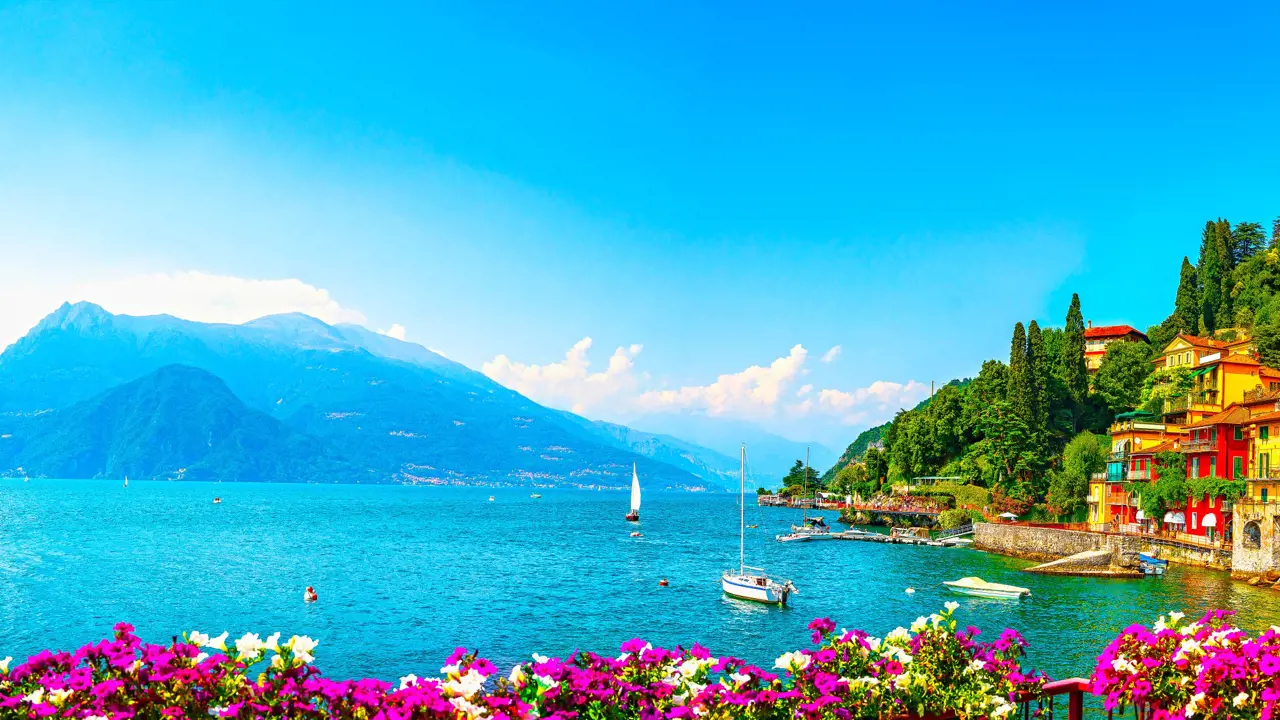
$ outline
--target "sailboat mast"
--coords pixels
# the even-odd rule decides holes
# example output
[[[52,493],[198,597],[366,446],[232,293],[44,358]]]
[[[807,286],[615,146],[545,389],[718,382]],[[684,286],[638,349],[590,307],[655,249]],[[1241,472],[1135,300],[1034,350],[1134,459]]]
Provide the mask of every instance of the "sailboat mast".
[[[807,484],[809,461],[809,448],[806,446],[806,453],[803,483],[804,491],[804,495],[807,495]],[[802,505],[803,511],[804,525],[807,526],[807,505]]]
[[[739,575],[742,576],[745,572],[745,461],[745,445],[741,446],[740,465],[740,571]]]

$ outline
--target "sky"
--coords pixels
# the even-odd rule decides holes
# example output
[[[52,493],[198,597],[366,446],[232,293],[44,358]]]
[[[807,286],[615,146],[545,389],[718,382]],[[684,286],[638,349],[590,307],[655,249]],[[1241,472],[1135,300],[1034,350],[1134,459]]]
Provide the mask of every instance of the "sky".
[[[239,322],[273,312],[304,311],[331,322],[356,322],[432,348],[549,405],[657,429],[673,412],[749,421],[790,438],[844,446],[858,431],[927,396],[930,383],[974,375],[984,359],[1005,356],[1015,321],[1060,325],[1074,291],[1091,321],[1148,327],[1170,313],[1181,257],[1194,254],[1206,218],[1269,222],[1280,213],[1280,46],[1266,29],[1280,25],[1275,4],[1107,3],[862,4],[666,3],[408,4],[0,3],[0,346],[13,341],[64,300],[92,300],[115,312],[166,312],[199,320]]]

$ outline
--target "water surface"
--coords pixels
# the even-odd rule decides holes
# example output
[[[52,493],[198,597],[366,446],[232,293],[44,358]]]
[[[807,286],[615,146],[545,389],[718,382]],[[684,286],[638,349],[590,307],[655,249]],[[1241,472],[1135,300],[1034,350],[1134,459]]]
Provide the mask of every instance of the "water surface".
[[[1057,677],[1087,674],[1097,653],[1124,627],[1175,609],[1194,614],[1215,606],[1237,610],[1241,624],[1255,630],[1280,622],[1280,594],[1231,581],[1227,574],[1173,566],[1165,579],[1115,580],[1052,577],[1020,573],[1023,561],[967,550],[836,541],[781,545],[772,538],[800,516],[798,511],[748,506],[747,562],[794,580],[801,592],[786,610],[726,599],[719,590],[719,573],[738,561],[738,510],[735,496],[649,492],[642,507],[641,539],[630,538],[626,493],[543,490],[539,501],[524,490],[335,485],[278,485],[133,482],[128,489],[103,481],[0,480],[0,654],[22,658],[43,647],[70,649],[107,635],[115,621],[128,620],[147,640],[162,641],[184,630],[306,634],[320,639],[319,664],[328,675],[394,679],[409,673],[434,674],[453,646],[472,646],[503,666],[531,653],[564,654],[578,648],[612,653],[625,640],[638,635],[658,644],[702,642],[714,651],[770,665],[779,652],[807,645],[806,623],[818,615],[879,635],[958,599],[961,619],[995,635],[1005,626],[1021,630],[1032,643],[1029,663]],[[1030,587],[1034,596],[1019,602],[960,598],[946,593],[941,582],[970,575]],[[315,585],[321,601],[302,603],[306,585]]]

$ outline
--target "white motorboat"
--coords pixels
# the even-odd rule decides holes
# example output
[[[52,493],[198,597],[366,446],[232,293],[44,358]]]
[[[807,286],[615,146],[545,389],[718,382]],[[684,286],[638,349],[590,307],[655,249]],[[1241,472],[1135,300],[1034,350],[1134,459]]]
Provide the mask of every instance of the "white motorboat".
[[[989,583],[978,577],[967,577],[956,581],[944,581],[944,585],[954,593],[977,597],[1008,599],[1017,599],[1031,595],[1031,590],[1016,586],[993,583]]]
[[[724,594],[741,599],[770,604],[785,605],[790,595],[799,592],[789,580],[777,580],[770,578],[762,568],[745,566],[745,446],[742,447],[740,462],[740,564],[737,572],[729,571],[722,573],[721,583]]]
[[[792,534],[801,534],[806,535],[815,540],[832,539],[832,532],[830,527],[825,524],[824,518],[820,516],[807,517],[807,513],[802,526],[791,526]]]
[[[814,538],[810,533],[803,533],[793,532],[791,533],[776,536],[776,540],[780,542],[805,542]]]

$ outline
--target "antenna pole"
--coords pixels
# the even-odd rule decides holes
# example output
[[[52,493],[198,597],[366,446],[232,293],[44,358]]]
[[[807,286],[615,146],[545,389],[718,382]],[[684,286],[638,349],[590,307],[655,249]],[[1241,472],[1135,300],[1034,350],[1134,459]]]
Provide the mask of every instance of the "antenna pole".
[[[740,466],[740,571],[739,575],[742,576],[745,572],[745,444],[741,447]]]

